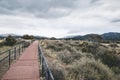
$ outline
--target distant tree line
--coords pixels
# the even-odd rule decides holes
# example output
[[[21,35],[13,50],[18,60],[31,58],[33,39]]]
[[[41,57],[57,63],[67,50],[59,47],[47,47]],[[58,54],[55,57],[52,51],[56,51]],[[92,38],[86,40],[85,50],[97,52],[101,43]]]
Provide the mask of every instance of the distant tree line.
[[[10,35],[8,37],[7,36],[3,42],[0,42],[0,47],[4,46],[4,45],[8,46],[12,46],[16,44],[17,42],[16,38]],[[34,37],[35,36],[31,35],[25,34],[27,35],[23,35],[22,38],[25,39],[34,39]]]

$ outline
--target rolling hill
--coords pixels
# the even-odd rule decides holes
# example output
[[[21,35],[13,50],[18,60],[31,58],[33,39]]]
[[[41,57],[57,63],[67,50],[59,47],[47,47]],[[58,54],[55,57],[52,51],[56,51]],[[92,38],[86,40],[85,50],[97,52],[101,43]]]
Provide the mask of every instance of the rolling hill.
[[[90,37],[93,36],[91,37],[99,36],[104,40],[108,40],[119,41],[120,39],[120,33],[114,32],[108,32],[110,33],[105,33],[101,35],[97,34],[89,34],[81,36],[82,35],[73,36],[67,37],[63,39],[67,39],[68,41],[68,39],[79,40],[89,40]]]

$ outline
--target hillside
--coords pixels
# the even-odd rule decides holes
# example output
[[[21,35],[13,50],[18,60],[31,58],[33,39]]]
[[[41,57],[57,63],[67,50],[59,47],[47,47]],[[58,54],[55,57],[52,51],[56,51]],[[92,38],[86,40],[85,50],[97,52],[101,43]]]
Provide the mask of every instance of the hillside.
[[[104,40],[120,40],[120,33],[108,32],[110,33],[105,33],[102,35],[100,36],[102,36]]]
[[[120,33],[114,32],[108,32],[110,33],[105,33],[101,35],[97,34],[89,34],[81,36],[82,35],[73,36],[64,38],[64,39],[68,39],[69,41],[69,39],[78,40],[89,40],[91,36],[99,36],[104,40],[113,40],[111,41],[115,40],[113,41],[119,41],[120,39]]]
[[[13,34],[9,33],[11,34],[7,33],[9,34],[0,34],[0,38],[5,38],[10,35],[16,38],[21,38],[23,36],[21,35]],[[39,36],[34,36],[35,39],[47,39],[49,37]]]
[[[7,34],[0,34],[0,38],[4,38],[10,35],[14,37],[19,38],[22,36],[20,35],[9,33]]]

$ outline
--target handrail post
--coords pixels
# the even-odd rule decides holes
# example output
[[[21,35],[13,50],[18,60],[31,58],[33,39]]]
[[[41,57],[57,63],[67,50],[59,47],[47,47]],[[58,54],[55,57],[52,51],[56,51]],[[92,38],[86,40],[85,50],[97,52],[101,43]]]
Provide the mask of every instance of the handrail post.
[[[23,41],[22,43],[22,53],[23,51]]]
[[[25,42],[23,42],[23,51],[25,48]]]
[[[20,42],[19,44],[19,57],[20,55]]]
[[[9,49],[9,66],[10,68],[11,60],[11,51]]]
[[[47,72],[48,77],[47,75],[48,79],[49,80],[50,80],[50,74],[48,69]]]
[[[14,49],[14,58],[16,61],[16,46]]]
[[[41,58],[42,62],[42,77],[44,74],[44,62],[43,57]]]

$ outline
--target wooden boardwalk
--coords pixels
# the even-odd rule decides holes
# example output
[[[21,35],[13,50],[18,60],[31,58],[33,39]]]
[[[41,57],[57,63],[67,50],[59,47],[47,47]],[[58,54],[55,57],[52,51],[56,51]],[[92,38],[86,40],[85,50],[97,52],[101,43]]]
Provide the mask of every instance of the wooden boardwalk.
[[[22,54],[16,63],[12,64],[10,68],[7,72],[3,77],[2,80],[40,80],[39,71],[39,64],[38,60],[39,62],[38,53],[38,41],[34,41]]]

